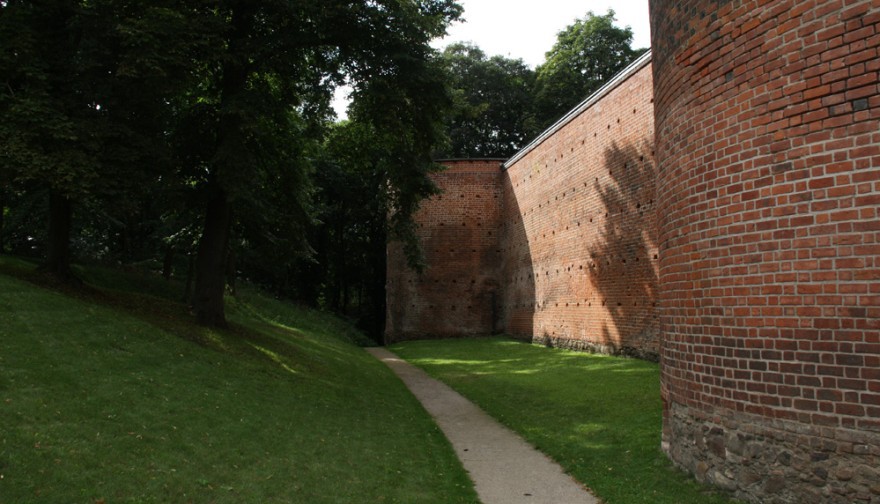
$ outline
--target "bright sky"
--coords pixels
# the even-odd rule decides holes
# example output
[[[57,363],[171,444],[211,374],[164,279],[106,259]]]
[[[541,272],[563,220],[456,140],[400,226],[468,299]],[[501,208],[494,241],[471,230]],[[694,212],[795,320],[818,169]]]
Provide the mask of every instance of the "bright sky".
[[[634,35],[633,48],[650,47],[650,32],[648,14],[648,0],[535,0],[528,1],[494,0],[458,0],[464,8],[464,22],[452,25],[448,30],[449,36],[435,42],[434,47],[441,48],[453,42],[469,41],[480,47],[488,56],[501,55],[512,59],[522,58],[532,69],[543,62],[545,53],[551,49],[556,40],[557,33],[573,23],[576,19],[585,17],[589,10],[598,15],[605,15],[609,9],[615,10],[616,26],[632,28]]]
[[[634,32],[633,48],[650,47],[650,34],[648,8],[648,0],[536,0],[522,1],[500,0],[458,0],[464,8],[464,22],[456,23],[449,28],[447,37],[435,41],[433,45],[439,49],[455,42],[471,42],[482,49],[489,56],[500,55],[515,59],[520,58],[533,69],[544,61],[544,54],[551,49],[556,40],[557,33],[573,23],[576,19],[585,17],[589,10],[598,15],[603,15],[610,9],[615,11],[616,25],[622,27],[629,26]],[[340,119],[345,117],[345,91],[339,91],[333,105]]]

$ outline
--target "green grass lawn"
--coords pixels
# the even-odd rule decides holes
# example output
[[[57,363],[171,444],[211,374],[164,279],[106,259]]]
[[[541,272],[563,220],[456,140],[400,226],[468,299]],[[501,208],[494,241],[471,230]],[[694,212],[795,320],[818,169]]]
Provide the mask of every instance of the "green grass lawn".
[[[644,361],[550,349],[502,338],[406,342],[394,345],[391,350],[453,387],[557,461],[574,477],[589,487],[608,504],[659,503],[728,503],[728,498],[712,492],[672,467],[660,449],[661,413],[658,365]]]
[[[230,303],[230,331],[207,330],[193,325],[185,307],[163,297],[135,292],[159,293],[167,288],[151,281],[100,270],[78,270],[87,281],[119,288],[115,291],[91,284],[80,290],[59,292],[35,286],[31,265],[0,256],[0,503],[350,503],[383,502],[416,503],[477,502],[472,486],[444,437],[421,407],[388,369],[352,342],[357,333],[341,321],[248,292]]]

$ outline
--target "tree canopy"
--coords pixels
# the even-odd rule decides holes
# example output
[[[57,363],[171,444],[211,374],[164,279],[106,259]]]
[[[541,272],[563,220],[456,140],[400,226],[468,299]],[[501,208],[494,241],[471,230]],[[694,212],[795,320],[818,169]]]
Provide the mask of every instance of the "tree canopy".
[[[557,40],[552,49],[546,53],[545,62],[536,69],[535,102],[535,117],[540,129],[546,128],[599,88],[646,50],[631,48],[633,34],[630,27],[621,28],[614,26],[614,11],[610,10],[604,15],[596,15],[591,11],[583,18],[576,21],[557,34]]]
[[[448,147],[440,151],[439,157],[454,158],[479,157],[509,157],[527,142],[535,128],[531,125],[532,91],[535,79],[534,72],[520,59],[511,59],[500,56],[487,57],[482,50],[472,44],[456,43],[447,47],[442,54],[444,65],[449,74],[454,98],[454,108],[447,121]]]
[[[520,60],[488,55],[472,44],[454,44],[438,54],[429,44],[463,13],[456,0],[270,0],[259,2],[240,0],[1,0],[0,5],[0,157],[0,252],[42,256],[45,271],[70,280],[72,258],[149,265],[168,277],[186,277],[187,300],[202,324],[224,326],[223,298],[240,276],[284,295],[363,319],[363,327],[378,337],[384,314],[385,247],[388,240],[402,240],[412,264],[419,265],[420,255],[413,216],[422,200],[438,191],[430,179],[437,157],[508,157],[638,55],[630,48],[631,30],[612,27],[613,13],[583,18],[562,31],[546,62],[534,72]],[[348,121],[336,122],[329,103],[334,89],[343,83],[353,89]]]
[[[0,74],[3,80],[0,90],[0,162],[6,183],[40,187],[48,191],[50,204],[46,270],[69,278],[69,244],[73,204],[89,205],[103,197],[124,206],[127,192],[154,179],[169,164],[161,137],[164,131],[162,101],[183,79],[187,66],[168,57],[173,53],[162,46],[161,34],[178,31],[182,48],[192,42],[183,17],[159,4],[110,2],[78,2],[9,0],[0,5]]]
[[[222,0],[208,4],[197,0],[145,2],[135,0],[53,1],[8,0],[0,3],[0,117],[0,176],[4,182],[3,201],[8,201],[7,188],[20,187],[24,192],[46,191],[50,203],[44,214],[49,226],[45,241],[47,270],[69,277],[70,243],[82,232],[111,241],[114,226],[122,237],[151,235],[152,247],[174,252],[171,244],[195,246],[193,308],[201,323],[224,326],[223,297],[228,271],[235,271],[235,252],[259,251],[276,259],[307,251],[306,228],[312,220],[312,175],[332,117],[330,98],[334,87],[345,81],[355,88],[357,121],[372,128],[388,159],[385,186],[395,209],[392,228],[400,237],[412,239],[410,220],[419,200],[434,189],[427,175],[434,167],[430,154],[442,133],[438,122],[451,99],[429,43],[462,13],[455,0],[269,1]],[[114,224],[92,218],[95,214],[109,218]],[[74,209],[89,209],[88,215],[77,215]]]
[[[633,34],[629,27],[621,28],[614,26],[614,12],[610,10],[604,15],[596,15],[591,12],[559,32],[554,46],[546,55],[545,62],[532,71],[522,60],[495,56],[489,57],[476,45],[465,43],[452,44],[444,50],[442,57],[454,98],[454,108],[446,120],[447,144],[437,152],[438,157],[450,158],[471,157],[509,157],[609,80],[646,50],[631,48]]]

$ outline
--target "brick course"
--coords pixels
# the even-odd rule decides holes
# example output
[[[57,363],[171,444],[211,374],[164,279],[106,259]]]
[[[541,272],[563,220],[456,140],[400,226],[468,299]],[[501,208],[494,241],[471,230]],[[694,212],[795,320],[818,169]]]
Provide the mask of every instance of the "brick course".
[[[399,244],[390,244],[388,256],[386,342],[431,337],[450,337],[491,334],[496,331],[498,286],[497,271],[501,260],[498,231],[502,209],[501,178],[501,160],[452,160],[441,162],[447,169],[432,176],[442,193],[424,202],[415,217],[427,268],[421,274],[409,268]]]
[[[401,267],[401,256],[392,246],[389,257],[389,339],[429,336],[461,336],[501,331],[548,344],[650,357],[659,351],[664,409],[663,446],[673,461],[698,477],[753,502],[880,502],[880,137],[880,2],[875,0],[651,0],[652,61],[576,111],[499,169],[496,163],[458,162],[436,180],[447,190],[444,199],[428,202],[420,219],[429,268],[421,278]],[[493,232],[471,233],[466,215],[480,215]],[[466,187],[493,193],[492,203],[468,201]],[[462,229],[450,230],[446,221],[463,221]]]
[[[655,358],[659,348],[656,300],[658,261],[655,204],[655,174],[653,147],[652,73],[648,59],[642,66],[539,143],[507,162],[504,176],[504,216],[502,222],[502,324],[507,333],[552,345]]]
[[[735,491],[739,497],[758,502],[880,502],[880,410],[878,406],[880,351],[880,118],[880,5],[877,1],[787,0],[772,1],[656,0],[651,2],[657,137],[662,349],[661,354],[662,392],[665,403],[664,444],[672,459],[704,480]]]
[[[498,161],[447,161],[447,170],[434,176],[444,195],[426,201],[416,218],[428,267],[421,276],[406,268],[398,246],[389,248],[387,340],[476,335],[500,331],[550,345],[655,358],[659,349],[656,299],[658,263],[654,187],[652,80],[649,57],[645,57],[627,76],[547,133],[547,137],[524,150],[501,168]]]

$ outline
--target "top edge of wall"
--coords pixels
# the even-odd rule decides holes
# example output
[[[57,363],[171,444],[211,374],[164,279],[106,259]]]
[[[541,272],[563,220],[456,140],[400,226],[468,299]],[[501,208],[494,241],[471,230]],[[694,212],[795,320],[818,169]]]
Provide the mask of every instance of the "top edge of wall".
[[[501,163],[505,162],[508,158],[499,157],[497,158],[491,157],[493,158],[449,158],[435,159],[434,162],[440,164],[448,162],[496,162]]]
[[[513,156],[503,163],[502,169],[507,169],[533,150],[545,140],[551,136],[620,85],[645,66],[651,61],[651,50],[648,50],[586,99],[566,114]]]

